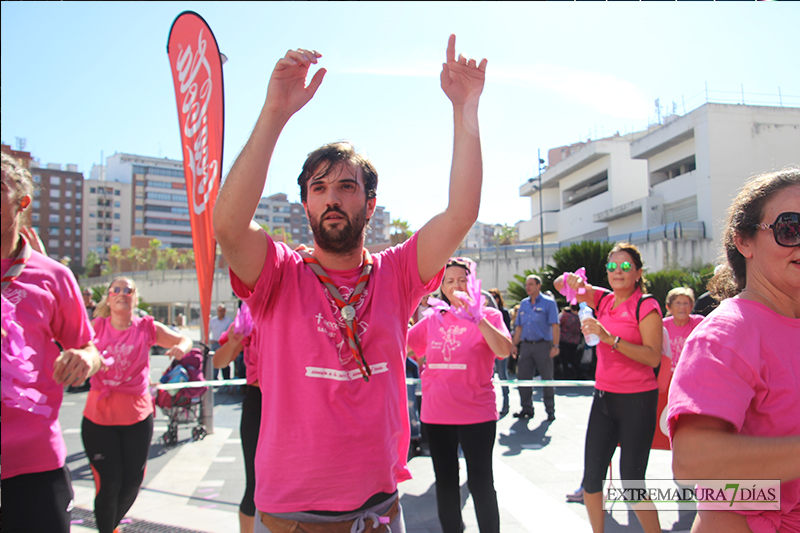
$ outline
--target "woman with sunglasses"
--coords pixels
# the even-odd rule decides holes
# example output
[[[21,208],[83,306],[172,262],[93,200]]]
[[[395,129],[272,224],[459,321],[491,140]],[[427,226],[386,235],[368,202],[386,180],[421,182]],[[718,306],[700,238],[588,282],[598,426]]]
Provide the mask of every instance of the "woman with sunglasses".
[[[421,321],[408,331],[408,354],[421,364],[422,405],[420,418],[429,443],[436,479],[436,495],[439,520],[444,533],[460,533],[463,529],[459,475],[458,450],[460,445],[466,461],[469,490],[473,497],[480,533],[499,532],[499,510],[493,482],[492,451],[496,436],[497,411],[496,396],[492,381],[495,357],[506,358],[511,352],[511,338],[499,310],[482,306],[480,282],[475,279],[467,261],[451,259],[447,264],[440,290],[442,302],[437,302]]]
[[[561,291],[565,283],[577,292],[577,299],[595,309],[597,318],[584,319],[581,329],[584,335],[596,334],[601,341],[597,346],[597,360],[594,397],[587,428],[584,458],[583,499],[594,533],[604,531],[603,488],[609,464],[619,443],[621,449],[620,476],[624,487],[630,482],[644,481],[657,420],[658,387],[655,370],[661,360],[663,327],[660,307],[654,297],[644,297],[643,263],[638,249],[630,243],[620,243],[613,248],[607,258],[608,281],[612,291],[587,284],[582,278],[571,273],[557,278],[554,283],[556,289]],[[661,531],[658,515],[653,504],[648,502],[632,506],[645,533],[657,533]]]
[[[747,182],[731,205],[722,238],[726,266],[711,279],[710,291],[722,303],[691,334],[686,342],[672,382],[667,414],[673,449],[673,472],[676,479],[736,479],[780,481],[780,510],[747,511],[730,507],[730,503],[717,510],[700,504],[692,531],[760,532],[767,531],[800,531],[800,387],[800,208],[800,167],[759,176]]]
[[[180,360],[192,347],[192,341],[149,316],[139,317],[136,313],[138,298],[134,282],[130,278],[118,277],[112,281],[107,294],[96,308],[93,326],[96,333],[95,342],[107,364],[92,377],[82,424],[82,439],[96,484],[95,519],[99,533],[112,533],[135,501],[142,483],[153,432],[154,404],[149,391],[150,377],[150,349],[154,344],[168,349],[166,355]]]

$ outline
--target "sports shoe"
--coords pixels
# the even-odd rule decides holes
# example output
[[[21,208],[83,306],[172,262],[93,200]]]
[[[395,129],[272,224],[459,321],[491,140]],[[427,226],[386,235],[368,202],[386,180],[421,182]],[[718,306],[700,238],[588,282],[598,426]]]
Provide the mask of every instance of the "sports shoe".
[[[583,490],[582,485],[578,490],[573,493],[566,494],[567,501],[570,502],[583,503],[584,499]]]
[[[530,419],[534,417],[534,413],[533,410],[528,411],[524,409],[519,412],[513,414],[515,415],[512,415],[516,418],[525,418]]]

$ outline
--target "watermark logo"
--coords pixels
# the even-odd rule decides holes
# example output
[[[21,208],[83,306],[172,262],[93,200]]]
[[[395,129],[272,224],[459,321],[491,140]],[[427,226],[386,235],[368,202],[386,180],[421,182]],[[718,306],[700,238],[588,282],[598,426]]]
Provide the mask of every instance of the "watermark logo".
[[[622,504],[633,507],[647,506],[659,510],[694,510],[751,511],[780,510],[780,480],[690,480],[654,479],[644,481],[638,480],[625,480],[609,482],[604,491],[604,511],[612,510],[614,506]]]

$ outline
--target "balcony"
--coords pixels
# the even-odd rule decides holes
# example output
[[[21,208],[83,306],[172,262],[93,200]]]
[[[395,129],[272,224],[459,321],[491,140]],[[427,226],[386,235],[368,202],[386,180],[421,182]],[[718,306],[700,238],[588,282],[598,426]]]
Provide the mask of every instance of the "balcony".
[[[540,226],[543,225],[545,236],[549,234],[554,234],[558,232],[558,212],[544,212],[541,225],[538,214],[534,215],[532,219],[527,221],[521,222],[518,226],[519,240],[523,242],[538,240],[540,235]]]

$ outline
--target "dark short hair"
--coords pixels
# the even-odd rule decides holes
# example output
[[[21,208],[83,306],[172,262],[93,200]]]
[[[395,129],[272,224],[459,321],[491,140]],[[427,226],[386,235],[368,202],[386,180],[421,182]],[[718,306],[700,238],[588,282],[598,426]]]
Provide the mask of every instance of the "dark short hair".
[[[324,177],[339,164],[346,164],[354,168],[361,170],[367,199],[375,199],[378,181],[378,174],[372,162],[364,155],[357,152],[353,144],[347,140],[326,144],[310,153],[309,153],[297,181],[300,188],[301,200],[304,204],[307,200],[307,183],[314,176]]]

